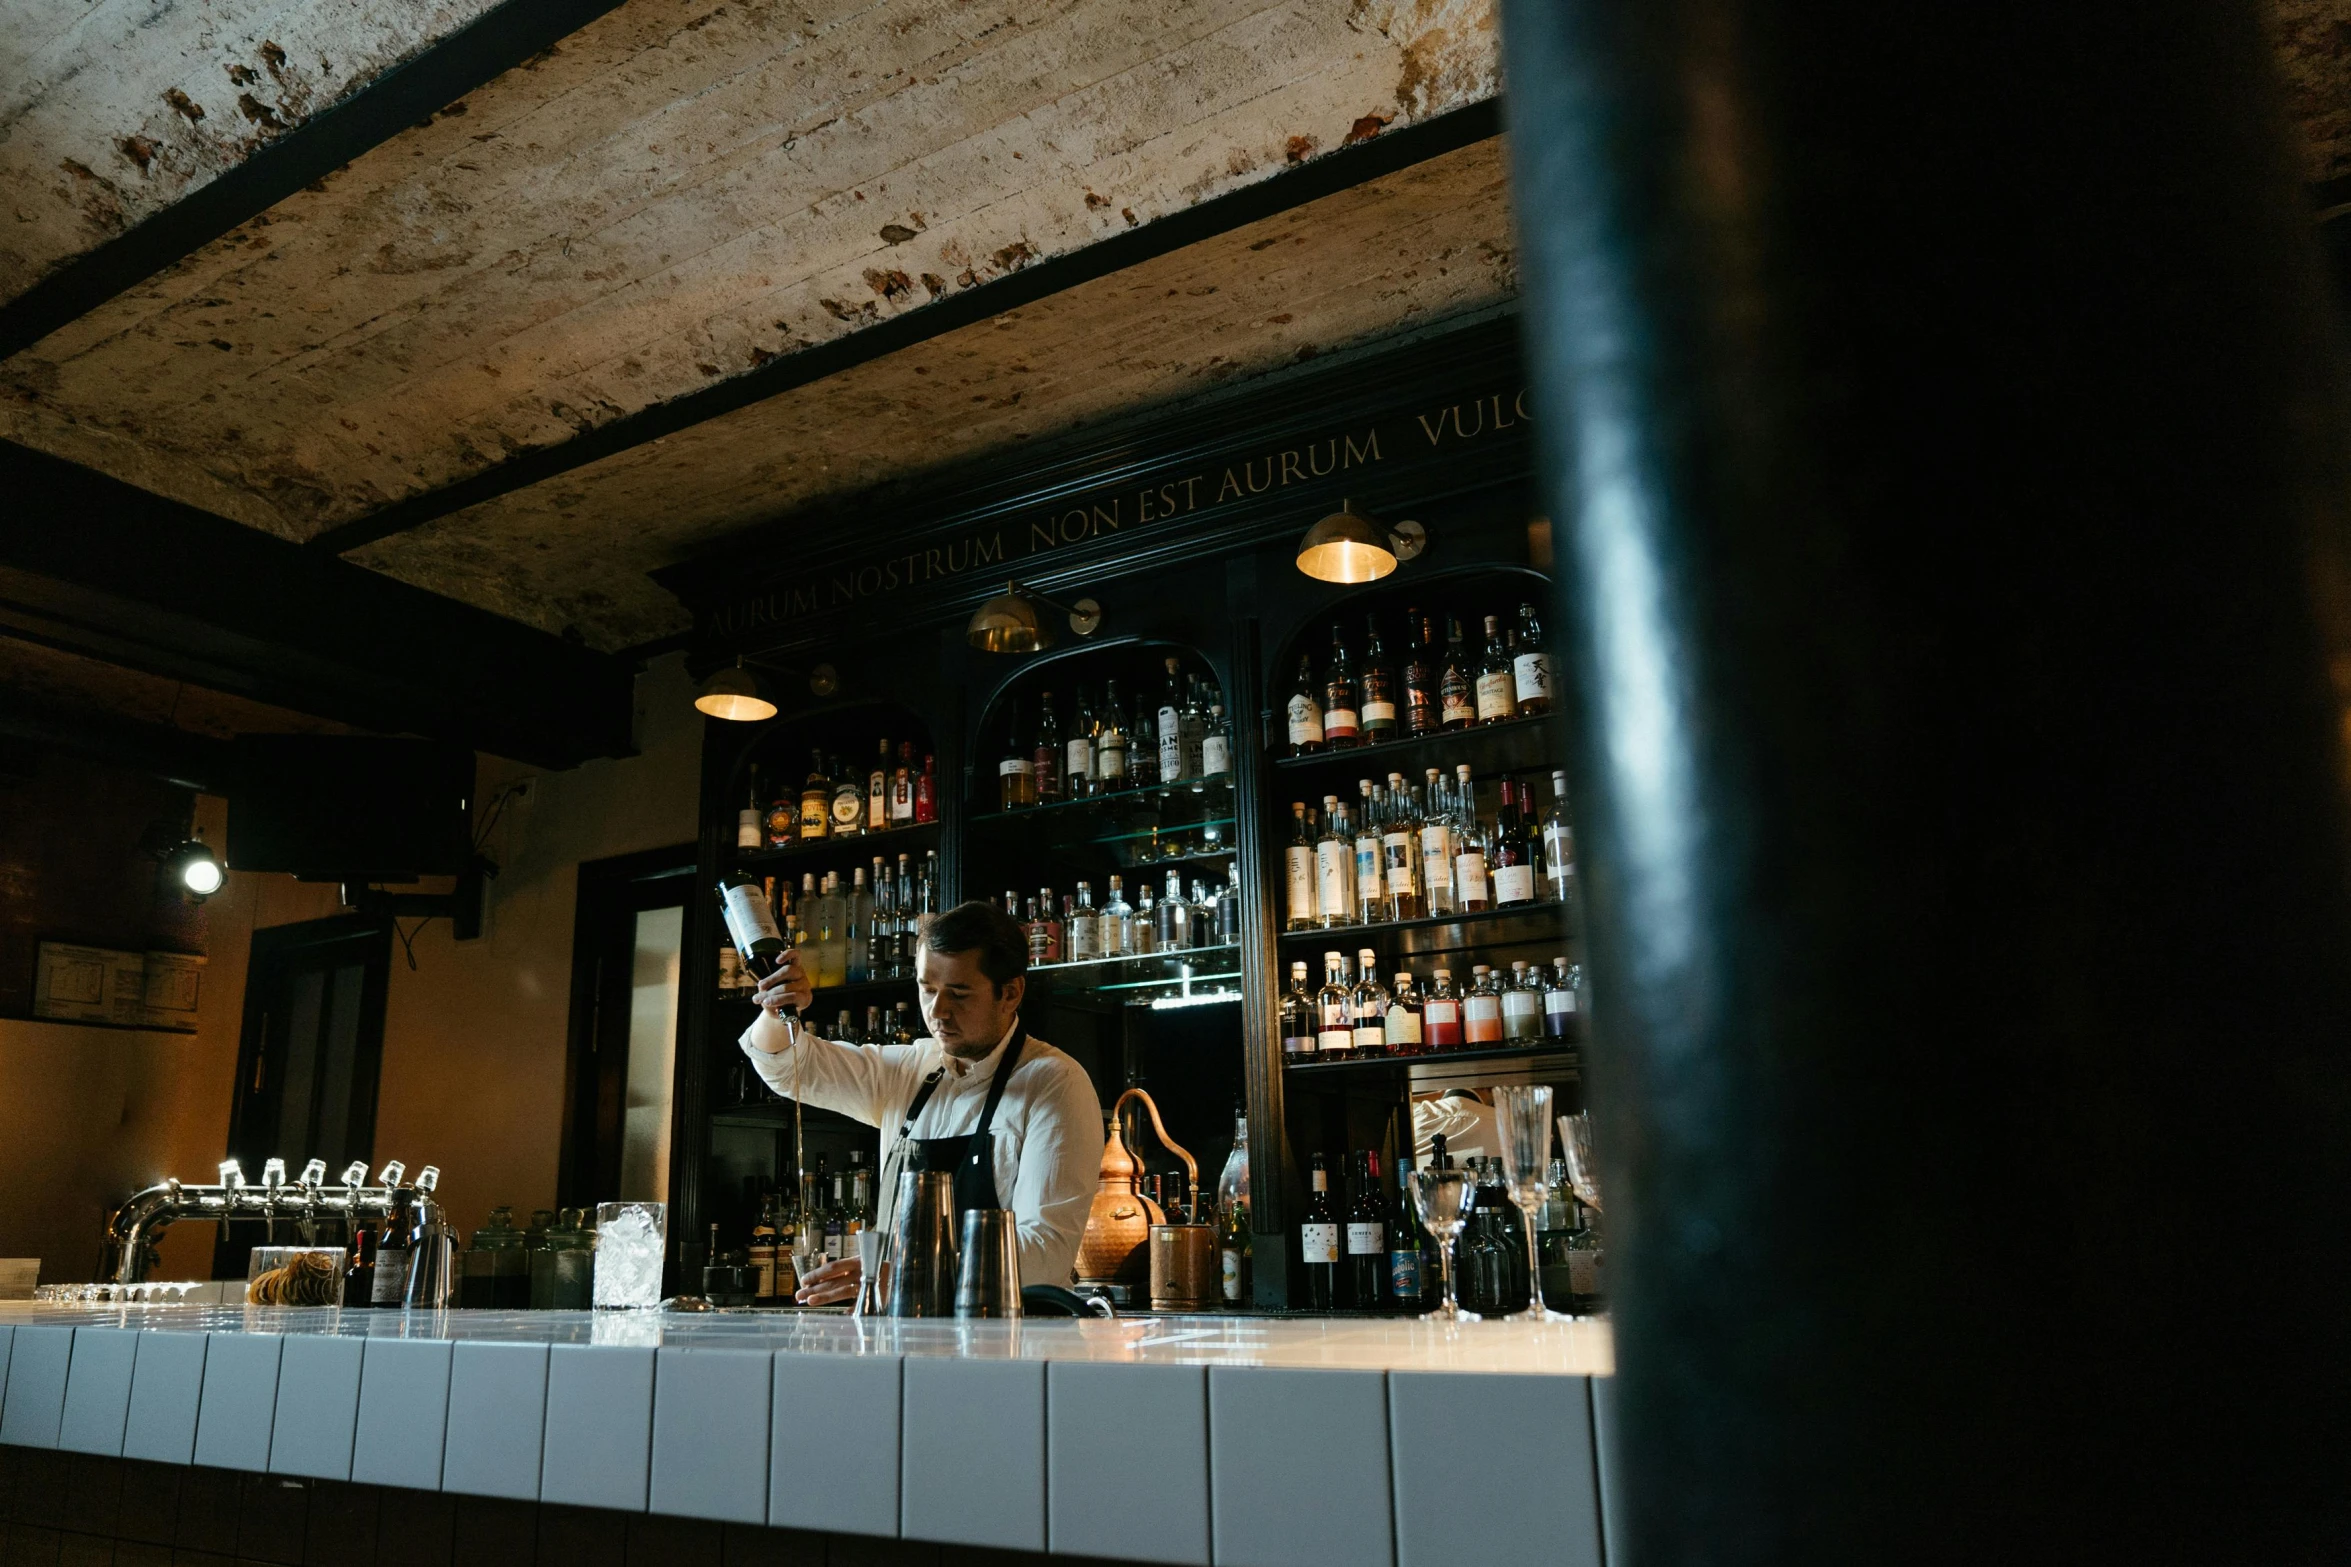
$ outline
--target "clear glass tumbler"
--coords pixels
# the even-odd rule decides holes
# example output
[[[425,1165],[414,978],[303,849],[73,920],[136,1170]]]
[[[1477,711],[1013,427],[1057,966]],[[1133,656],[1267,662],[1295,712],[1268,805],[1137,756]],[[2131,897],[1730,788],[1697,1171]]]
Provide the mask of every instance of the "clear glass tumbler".
[[[593,1283],[593,1304],[596,1309],[636,1309],[656,1307],[661,1303],[661,1283],[666,1250],[666,1206],[657,1202],[608,1202],[597,1205],[597,1234]]]
[[[1550,1161],[1552,1088],[1546,1085],[1497,1087],[1493,1091],[1496,1133],[1503,1173],[1513,1203],[1521,1209],[1528,1256],[1530,1302],[1526,1309],[1510,1316],[1509,1321],[1544,1322],[1567,1320],[1545,1307],[1538,1244],[1538,1212],[1549,1193],[1547,1177]]]

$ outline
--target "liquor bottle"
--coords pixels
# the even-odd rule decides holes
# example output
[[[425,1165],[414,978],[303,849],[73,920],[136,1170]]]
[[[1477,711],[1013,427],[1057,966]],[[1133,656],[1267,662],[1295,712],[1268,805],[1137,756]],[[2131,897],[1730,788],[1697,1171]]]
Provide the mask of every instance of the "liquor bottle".
[[[1360,685],[1361,701],[1359,724],[1363,743],[1370,744],[1397,738],[1399,731],[1396,672],[1387,655],[1379,633],[1378,616],[1370,614],[1367,618],[1367,637]]]
[[[1310,1169],[1310,1188],[1297,1233],[1304,1285],[1303,1304],[1310,1309],[1329,1310],[1335,1306],[1338,1265],[1339,1225],[1328,1187],[1328,1176],[1323,1155],[1313,1154]]]
[[[1462,1002],[1464,1042],[1470,1047],[1497,1045],[1503,1042],[1502,1006],[1500,990],[1489,965],[1477,964],[1472,968],[1472,983]]]
[[[1010,708],[1005,750],[999,760],[999,810],[1010,810],[1027,807],[1036,804],[1036,784],[1032,751],[1021,742],[1018,702],[1015,698]]]
[[[1419,843],[1420,821],[1400,774],[1391,773],[1388,778],[1387,810],[1380,827],[1385,877],[1385,901],[1388,918],[1401,921],[1420,918],[1428,912],[1422,890],[1422,872]]]
[[[351,1232],[349,1260],[345,1275],[341,1301],[345,1307],[366,1307],[371,1305],[377,1253],[377,1230],[371,1225],[362,1223],[353,1225]]]
[[[845,1254],[848,1234],[845,1183],[844,1175],[835,1174],[832,1180],[830,1204],[824,1215],[824,1254],[827,1263],[838,1262]]]
[[[1183,742],[1182,723],[1185,697],[1179,659],[1171,656],[1163,660],[1166,671],[1166,683],[1157,715],[1157,752],[1160,782],[1171,785],[1182,782],[1193,775],[1186,770],[1187,759]]]
[[[1543,993],[1528,974],[1528,964],[1522,960],[1513,960],[1509,978],[1502,983],[1501,997],[1504,1040],[1510,1043],[1530,1043],[1542,1038]]]
[[[1582,999],[1583,979],[1581,968],[1562,956],[1554,959],[1550,974],[1543,987],[1544,1033],[1547,1038],[1564,1041],[1580,1040],[1583,1036],[1584,1024]]]
[[[1324,828],[1315,845],[1317,889],[1317,919],[1323,929],[1350,925],[1356,922],[1356,888],[1353,840],[1345,810],[1338,806],[1335,796],[1324,796]]]
[[[1526,814],[1514,800],[1512,781],[1503,780],[1496,821],[1490,842],[1489,872],[1496,909],[1533,903],[1537,896],[1535,845],[1525,828]]]
[[[758,797],[757,771],[754,767],[750,772],[745,807],[739,811],[736,838],[736,848],[755,850],[764,846],[764,820]]]
[[[864,828],[866,832],[882,832],[890,827],[890,799],[892,764],[890,741],[885,737],[879,740],[877,759],[867,776]]]
[[[1314,677],[1311,655],[1302,653],[1297,678],[1287,705],[1286,722],[1289,756],[1301,756],[1321,753],[1326,747],[1326,732],[1321,694]]]
[[[786,949],[774,917],[773,906],[763,884],[740,872],[728,872],[719,878],[717,885],[727,929],[741,960],[756,978],[764,978],[776,969]]]
[[[853,868],[852,886],[845,900],[841,937],[843,949],[842,967],[845,983],[863,983],[873,977],[870,968],[871,934],[874,918],[874,902],[864,866]]]
[[[1154,708],[1139,702],[1130,733],[1127,757],[1130,786],[1137,788],[1149,788],[1160,784],[1156,716]]]
[[[1501,723],[1518,716],[1515,677],[1512,660],[1503,640],[1498,616],[1484,616],[1485,641],[1475,685],[1475,702],[1477,721],[1483,724]]]
[[[1225,1305],[1238,1307],[1249,1303],[1252,1297],[1253,1247],[1248,1205],[1246,1199],[1238,1203],[1227,1203],[1221,1208],[1219,1241],[1221,1278],[1220,1293]]]
[[[1606,1308],[1605,1260],[1600,1211],[1577,1203],[1570,1196],[1578,1222],[1568,1238],[1568,1270],[1570,1282],[1566,1309],[1576,1315],[1595,1315]],[[1560,1179],[1564,1181],[1566,1172],[1562,1169]]]
[[[1095,768],[1102,792],[1129,788],[1132,783],[1129,766],[1129,733],[1116,679],[1105,683],[1105,701],[1095,739]]]
[[[1311,1060],[1317,1052],[1317,1004],[1307,985],[1308,966],[1305,960],[1294,960],[1290,966],[1290,989],[1282,999],[1280,1016],[1283,1051],[1285,1061]]]
[[[1451,809],[1440,772],[1432,767],[1426,771],[1426,790],[1419,831],[1422,889],[1426,913],[1436,915],[1455,912],[1458,907],[1454,882],[1456,844]]]
[[[1482,912],[1491,907],[1485,832],[1476,814],[1474,790],[1467,763],[1457,766],[1454,886],[1456,905],[1460,912]]]
[[[893,828],[911,825],[916,821],[915,774],[911,741],[901,741],[896,762],[891,775],[888,825]]]
[[[892,1043],[902,1046],[912,1045],[917,1037],[913,1024],[912,1003],[901,1000],[895,1004],[895,1011],[892,1029]]]
[[[1209,724],[1210,703],[1202,681],[1196,676],[1187,681],[1186,701],[1179,715],[1179,733],[1186,779],[1196,783],[1206,777],[1205,750]]]
[[[836,838],[853,837],[862,834],[865,814],[865,793],[862,781],[836,756],[833,765],[835,780],[831,804],[831,834]]]
[[[1304,802],[1293,802],[1294,831],[1285,851],[1286,871],[1286,931],[1309,930],[1317,925],[1315,843]]]
[[[1044,962],[1059,963],[1065,960],[1065,925],[1060,917],[1052,887],[1040,888],[1039,902],[1041,919],[1045,928],[1046,941]]]
[[[1047,803],[1064,798],[1061,770],[1066,758],[1062,742],[1062,736],[1051,693],[1047,692],[1040,696],[1041,712],[1032,757],[1035,798],[1038,803]]]
[[[770,801],[763,814],[762,834],[765,845],[770,848],[785,847],[796,841],[798,834],[798,797],[779,777],[772,788]]]
[[[1165,893],[1155,912],[1154,929],[1158,951],[1182,951],[1193,945],[1191,926],[1191,905],[1185,900],[1180,871],[1172,869],[1167,872]]]
[[[1447,617],[1448,639],[1444,652],[1439,680],[1439,721],[1441,730],[1450,731],[1468,728],[1477,723],[1476,682],[1463,641],[1462,625],[1458,617]]]
[[[1353,1192],[1344,1230],[1347,1274],[1346,1287],[1349,1303],[1359,1310],[1377,1311],[1389,1302],[1388,1287],[1389,1260],[1386,1239],[1386,1208],[1379,1179],[1377,1153],[1361,1149],[1354,1154]]]
[[[938,793],[934,755],[925,753],[922,772],[915,781],[915,822],[920,823],[932,823],[938,820]]]
[[[1390,1000],[1389,993],[1377,979],[1375,951],[1367,947],[1358,952],[1359,978],[1350,993],[1349,1006],[1352,1057],[1356,1059],[1380,1058],[1388,1054],[1385,1031],[1385,1016]]]
[[[1069,961],[1076,962],[1094,961],[1103,955],[1099,917],[1093,904],[1090,882],[1081,880],[1077,885],[1075,904],[1068,920],[1064,939]]]
[[[1094,749],[1097,721],[1083,686],[1074,689],[1072,721],[1065,741],[1063,763],[1063,787],[1065,796],[1072,799],[1087,798],[1096,789]]]
[[[1029,965],[1035,966],[1046,962],[1047,938],[1045,923],[1039,918],[1037,901],[1033,896],[1020,903],[1018,893],[1006,892],[1007,912],[1013,914],[1026,939]]]
[[[1440,666],[1436,653],[1432,621],[1416,608],[1406,610],[1406,622],[1411,645],[1402,673],[1402,731],[1408,738],[1437,732],[1440,724]]]
[[[1333,625],[1331,656],[1324,680],[1322,724],[1326,743],[1331,750],[1350,749],[1360,742],[1360,694],[1350,654],[1341,628]]]
[[[1565,771],[1553,771],[1552,776],[1554,798],[1542,824],[1543,873],[1550,895],[1564,905],[1574,902],[1578,878],[1572,825],[1568,813],[1567,778]]]
[[[1397,1180],[1394,1200],[1389,1209],[1386,1237],[1388,1245],[1388,1295],[1391,1306],[1398,1310],[1414,1314],[1424,1309],[1423,1237],[1408,1194],[1413,1165],[1410,1155],[1400,1155],[1397,1160]]]
[[[1352,847],[1356,881],[1356,910],[1361,922],[1368,924],[1390,919],[1385,892],[1385,864],[1379,813],[1369,780],[1359,780],[1359,805],[1354,821]]]
[[[1434,970],[1433,981],[1423,1004],[1423,1038],[1427,1050],[1441,1052],[1462,1049],[1465,1044],[1461,1002],[1454,989],[1450,969],[1440,967]]]
[[[1136,955],[1136,945],[1134,910],[1125,902],[1120,875],[1111,875],[1108,879],[1108,891],[1106,904],[1099,918],[1101,953],[1104,958]]]
[[[1139,887],[1134,915],[1130,925],[1133,931],[1134,955],[1150,955],[1158,950],[1157,910],[1155,906],[1153,889],[1146,883]]]
[[[398,1308],[404,1304],[412,1255],[411,1237],[416,1221],[416,1189],[405,1184],[405,1174],[387,1167],[383,1184],[392,1187],[370,1282],[368,1303],[371,1307]]]
[[[1397,971],[1383,1021],[1387,1053],[1396,1056],[1413,1056],[1423,1052],[1423,1003],[1409,971]]]
[[[1324,953],[1325,981],[1316,996],[1317,1034],[1316,1057],[1325,1060],[1348,1059],[1352,1053],[1353,1035],[1351,990],[1345,979],[1345,962],[1343,953],[1332,951]]]
[[[800,796],[799,835],[802,840],[819,840],[829,836],[832,780],[826,769],[822,749],[812,750],[811,769],[804,782]]]
[[[1201,776],[1205,779],[1229,778],[1233,772],[1231,723],[1223,704],[1219,701],[1210,704],[1201,742]]]
[[[1553,699],[1551,663],[1534,604],[1521,602],[1512,652],[1514,687],[1519,717],[1535,717],[1550,711]]]
[[[777,1249],[776,1196],[771,1190],[764,1196],[759,1214],[755,1219],[750,1233],[749,1262],[752,1273],[752,1290],[754,1305],[773,1305],[777,1298]]]

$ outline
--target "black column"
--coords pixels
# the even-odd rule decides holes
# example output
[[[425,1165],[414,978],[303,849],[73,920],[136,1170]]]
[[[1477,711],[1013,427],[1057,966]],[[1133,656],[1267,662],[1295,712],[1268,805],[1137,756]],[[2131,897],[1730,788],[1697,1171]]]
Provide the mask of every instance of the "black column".
[[[1561,631],[1575,713],[1597,1013],[1589,1066],[1604,1163],[1619,1345],[1617,1541],[1624,1564],[2342,1559],[2351,1482],[2351,916],[2344,743],[2345,484],[2334,344],[2258,12],[2249,4],[1914,7],[1775,0],[1506,0],[1503,56],[1531,362],[1560,551]]]

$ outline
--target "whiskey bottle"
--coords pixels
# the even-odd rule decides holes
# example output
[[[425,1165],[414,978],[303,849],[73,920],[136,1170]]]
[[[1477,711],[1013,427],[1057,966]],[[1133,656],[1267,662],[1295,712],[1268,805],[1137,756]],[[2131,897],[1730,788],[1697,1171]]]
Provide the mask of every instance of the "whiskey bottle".
[[[1458,617],[1448,617],[1448,637],[1439,678],[1439,720],[1441,729],[1447,731],[1465,729],[1477,723],[1476,682],[1463,641],[1462,625]]]
[[[1360,695],[1350,654],[1341,628],[1335,625],[1332,629],[1332,648],[1324,682],[1322,726],[1326,743],[1331,750],[1351,749],[1360,742]]]
[[[1298,1235],[1304,1287],[1302,1303],[1310,1309],[1329,1310],[1336,1305],[1339,1246],[1339,1224],[1329,1191],[1324,1157],[1318,1153],[1311,1157],[1310,1190],[1300,1222]]]
[[[1406,623],[1411,646],[1402,674],[1403,697],[1401,723],[1404,735],[1414,737],[1436,732],[1439,727],[1440,668],[1435,649],[1433,623],[1415,607],[1406,611]]]
[[[1428,912],[1423,894],[1419,840],[1420,822],[1400,773],[1388,775],[1387,809],[1381,828],[1385,881],[1385,898],[1388,917],[1398,921],[1418,919]]]
[[[1289,756],[1316,755],[1326,749],[1326,735],[1321,695],[1314,677],[1310,654],[1302,654],[1294,689],[1287,703],[1286,728]]]
[[[1016,698],[1009,709],[1005,750],[999,762],[999,809],[1006,810],[1024,808],[1036,804],[1036,796],[1033,753],[1021,740],[1018,703]]]
[[[1353,1044],[1352,995],[1345,977],[1345,961],[1342,952],[1330,951],[1324,954],[1325,982],[1316,994],[1316,1057],[1326,1060],[1341,1060],[1351,1057]]]
[[[1358,952],[1359,978],[1350,993],[1349,1005],[1352,1059],[1372,1059],[1387,1056],[1385,1017],[1390,998],[1388,991],[1378,980],[1376,970],[1376,953],[1366,947]]]
[[[1364,744],[1371,744],[1396,738],[1399,732],[1399,715],[1396,697],[1396,672],[1386,654],[1379,632],[1377,615],[1369,615],[1361,681],[1360,732]]]
[[[1485,643],[1475,685],[1476,719],[1482,724],[1502,723],[1518,716],[1515,671],[1500,630],[1499,616],[1484,616]]]
[[[1315,928],[1317,924],[1315,842],[1309,823],[1307,808],[1303,802],[1293,802],[1294,830],[1285,851],[1286,871],[1286,930],[1297,931]]]
[[[1069,960],[1073,962],[1093,961],[1103,956],[1099,918],[1093,903],[1090,882],[1080,881],[1077,885],[1075,904],[1068,919],[1065,940]]]
[[[1117,680],[1105,682],[1105,701],[1095,739],[1095,767],[1101,791],[1117,791],[1131,786],[1128,763],[1129,738]]]
[[[1421,1055],[1423,1048],[1423,1004],[1410,972],[1400,970],[1395,975],[1384,1020],[1384,1031],[1388,1054],[1396,1056]]]
[[[1280,1016],[1284,1061],[1311,1060],[1318,1050],[1316,1000],[1307,987],[1308,964],[1303,959],[1290,964],[1290,989],[1283,997]]]
[[[1096,718],[1081,684],[1074,691],[1072,720],[1064,750],[1063,785],[1065,796],[1072,799],[1086,798],[1093,793],[1096,787],[1094,754]]]
[[[1105,906],[1098,920],[1100,934],[1101,956],[1105,958],[1134,956],[1137,952],[1134,909],[1125,902],[1121,876],[1111,875],[1108,879],[1108,890]]]
[[[1047,692],[1040,696],[1041,710],[1037,734],[1032,756],[1035,798],[1039,804],[1064,798],[1061,771],[1065,759],[1060,726],[1055,712],[1052,694]]]
[[[1533,603],[1521,603],[1512,651],[1514,688],[1519,716],[1538,716],[1550,711],[1553,699],[1551,663]]]
[[[811,768],[802,787],[799,814],[799,835],[802,840],[820,840],[829,836],[832,780],[826,769],[822,749],[812,750]]]

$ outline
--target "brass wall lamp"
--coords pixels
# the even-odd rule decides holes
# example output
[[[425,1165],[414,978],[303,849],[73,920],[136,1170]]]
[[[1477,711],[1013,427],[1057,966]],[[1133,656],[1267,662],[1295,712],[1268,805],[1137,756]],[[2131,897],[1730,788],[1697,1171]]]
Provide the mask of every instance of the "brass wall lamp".
[[[770,683],[762,678],[761,670],[776,674],[801,672],[763,664],[739,655],[733,664],[716,670],[700,684],[693,703],[697,710],[710,717],[731,722],[759,722],[775,717],[780,709],[770,694]],[[835,695],[840,687],[836,670],[827,662],[807,671],[809,693],[821,700]]]
[[[1377,581],[1396,570],[1399,562],[1416,558],[1426,546],[1426,530],[1415,520],[1384,524],[1354,512],[1350,500],[1343,500],[1341,509],[1318,520],[1302,538],[1295,561],[1302,573],[1318,580],[1348,585]]]
[[[1092,597],[1078,599],[1074,605],[1064,605],[1010,580],[1004,592],[987,600],[975,611],[966,628],[967,643],[978,650],[1000,653],[1023,653],[1039,651],[1053,645],[1052,629],[1039,608],[1050,609],[1067,616],[1070,630],[1081,638],[1093,635],[1102,623],[1101,607]]]

